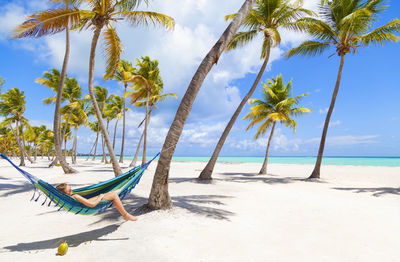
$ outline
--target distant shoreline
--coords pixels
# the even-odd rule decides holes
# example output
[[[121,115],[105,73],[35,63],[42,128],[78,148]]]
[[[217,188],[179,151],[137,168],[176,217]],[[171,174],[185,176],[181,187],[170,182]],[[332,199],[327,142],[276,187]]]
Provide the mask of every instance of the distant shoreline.
[[[357,166],[377,166],[396,167],[400,167],[400,157],[371,157],[337,156],[328,156],[323,158],[323,165],[334,165]],[[298,164],[311,165],[315,163],[316,157],[308,156],[303,157],[299,156],[269,156],[269,163],[274,164]],[[237,157],[219,157],[218,160],[219,163],[261,163],[264,161],[264,157],[235,156]],[[208,162],[209,156],[196,157],[188,156],[176,156],[171,159],[175,162]],[[123,158],[128,161],[131,161],[133,157],[131,156],[127,156]],[[79,158],[83,158],[87,157],[87,155],[79,155]],[[100,159],[103,157],[100,155],[95,158]],[[140,161],[142,157],[138,157],[138,161]],[[151,155],[146,158],[151,159]]]

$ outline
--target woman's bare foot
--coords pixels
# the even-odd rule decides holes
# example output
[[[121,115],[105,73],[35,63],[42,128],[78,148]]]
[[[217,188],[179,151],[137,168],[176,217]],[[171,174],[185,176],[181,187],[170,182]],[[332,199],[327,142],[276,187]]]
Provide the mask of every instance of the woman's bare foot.
[[[137,218],[133,216],[128,213],[127,213],[123,216],[124,220],[129,221],[137,221]]]

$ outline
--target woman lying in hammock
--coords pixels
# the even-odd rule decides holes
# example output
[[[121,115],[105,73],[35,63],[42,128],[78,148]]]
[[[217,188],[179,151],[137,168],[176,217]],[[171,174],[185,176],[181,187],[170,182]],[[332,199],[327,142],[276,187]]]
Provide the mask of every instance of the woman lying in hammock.
[[[72,194],[72,190],[70,186],[66,183],[62,183],[56,186],[56,188],[62,192],[74,198],[83,204],[89,207],[94,207],[99,204],[101,200],[106,200],[113,201],[114,206],[115,206],[125,220],[130,221],[135,221],[138,219],[137,218],[128,213],[124,208],[118,194],[119,190],[109,192],[105,194],[101,194],[97,196],[87,199],[77,194]]]

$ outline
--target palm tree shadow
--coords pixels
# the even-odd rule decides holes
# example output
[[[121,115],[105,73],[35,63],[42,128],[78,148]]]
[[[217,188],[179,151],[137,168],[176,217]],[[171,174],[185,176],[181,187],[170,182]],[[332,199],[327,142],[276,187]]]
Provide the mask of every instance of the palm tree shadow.
[[[198,178],[169,178],[169,183],[175,183],[179,184],[180,183],[184,183],[188,182],[202,184],[214,184],[214,182],[220,180],[220,179],[205,180],[201,180]]]
[[[189,195],[187,196],[171,197],[172,205],[178,207],[182,208],[192,213],[206,216],[206,217],[223,220],[229,220],[229,216],[233,215],[235,214],[231,212],[220,208],[213,207],[212,205],[216,206],[220,206],[225,205],[220,199],[232,198],[228,196],[218,195]],[[140,216],[150,212],[155,211],[148,206],[148,198],[133,196],[134,197],[129,197],[123,200],[123,204],[126,210],[131,214],[135,216]],[[98,220],[90,224],[91,225],[99,223],[105,220],[114,221],[121,218],[121,215],[114,207],[110,207],[104,214],[100,214]]]
[[[34,188],[31,184],[27,183],[22,183],[24,184],[0,184],[0,191],[5,190],[6,190],[0,197],[7,197],[11,195],[17,194],[24,193],[28,191],[32,191],[33,193]]]
[[[221,220],[225,220],[230,221],[229,217],[235,214],[230,211],[219,208],[214,207],[217,206],[221,206],[226,205],[220,201],[222,199],[233,198],[229,196],[219,195],[186,195],[188,196],[171,197],[173,205],[187,210],[188,211],[195,214],[206,216],[206,217]]]
[[[11,246],[7,246],[3,248],[11,252],[26,251],[33,251],[49,249],[55,248],[57,246],[57,242],[63,241],[67,242],[69,247],[76,247],[84,243],[92,241],[102,241],[123,240],[127,240],[130,238],[106,239],[99,239],[102,237],[114,232],[118,229],[121,224],[113,224],[101,228],[72,235],[65,236],[46,240],[41,241],[37,241],[25,243],[19,243],[16,245]]]
[[[261,182],[272,185],[275,184],[287,184],[295,182],[309,182],[309,180],[301,178],[295,177],[276,177],[278,176],[272,174],[264,175],[258,175],[255,173],[221,173],[219,174],[223,177],[221,180],[229,182],[249,183],[252,182]],[[323,181],[316,181],[319,182],[323,183]]]
[[[389,194],[396,195],[400,195],[400,187],[396,188],[390,187],[381,187],[377,188],[334,188],[332,189],[348,191],[352,191],[355,193],[372,193],[372,196],[379,197],[383,195]]]

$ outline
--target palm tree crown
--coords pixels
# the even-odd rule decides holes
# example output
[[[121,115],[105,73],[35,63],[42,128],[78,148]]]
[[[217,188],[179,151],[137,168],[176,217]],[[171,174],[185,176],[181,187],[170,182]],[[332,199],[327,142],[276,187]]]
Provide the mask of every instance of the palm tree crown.
[[[288,57],[295,55],[313,56],[321,54],[331,46],[336,48],[336,52],[340,57],[351,52],[356,53],[358,47],[367,46],[371,44],[382,45],[386,42],[396,41],[400,38],[392,33],[400,32],[400,19],[394,19],[388,23],[372,30],[373,22],[375,22],[378,14],[385,10],[384,0],[369,0],[365,1],[359,0],[335,0],[331,1],[321,0],[320,15],[322,19],[310,18],[303,18],[297,24],[292,26],[311,35],[315,40],[306,41],[299,46],[288,51],[286,55]]]
[[[255,140],[264,134],[275,122],[279,122],[288,127],[292,128],[295,133],[296,129],[297,123],[292,117],[297,116],[301,116],[302,114],[312,112],[312,110],[307,108],[300,108],[296,107],[304,96],[308,94],[307,93],[291,98],[292,84],[292,79],[285,85],[282,79],[282,74],[271,80],[268,80],[267,84],[263,84],[263,91],[262,89],[263,100],[257,99],[250,99],[248,104],[252,105],[251,110],[243,119],[249,119],[251,122],[246,130],[247,130],[257,124],[261,123],[255,135]]]
[[[266,58],[268,49],[281,43],[281,36],[278,30],[279,28],[296,29],[292,24],[296,24],[298,19],[305,16],[311,16],[316,15],[311,11],[302,7],[303,1],[292,2],[288,0],[257,0],[255,7],[251,11],[243,24],[244,28],[248,29],[247,31],[239,32],[235,35],[228,45],[226,50],[232,50],[245,45],[254,39],[257,35],[262,34],[263,38],[263,42],[261,52],[261,58]],[[236,14],[226,15],[226,20],[232,19]]]

